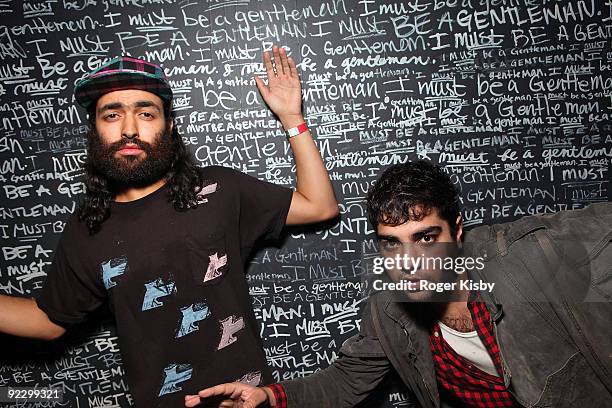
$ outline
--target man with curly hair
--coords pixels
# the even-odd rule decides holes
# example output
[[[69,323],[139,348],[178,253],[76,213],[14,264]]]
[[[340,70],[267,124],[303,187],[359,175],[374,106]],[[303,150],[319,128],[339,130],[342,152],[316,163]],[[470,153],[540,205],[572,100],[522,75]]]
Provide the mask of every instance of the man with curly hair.
[[[263,58],[269,83],[256,76],[255,81],[265,102],[286,129],[295,160],[297,176],[296,192],[223,167],[212,166],[201,169],[195,166],[177,130],[172,113],[172,91],[161,67],[132,57],[114,58],[76,83],[75,100],[88,110],[91,126],[86,167],[86,194],[77,214],[69,220],[62,235],[44,287],[36,299],[0,296],[0,333],[50,340],[58,338],[72,325],[82,321],[94,310],[107,303],[114,315],[127,379],[137,407],[175,407],[183,404],[183,392],[195,392],[200,385],[241,379],[255,385],[271,382],[271,374],[266,363],[244,273],[244,264],[258,239],[276,239],[285,225],[315,223],[335,217],[339,212],[327,171],[302,115],[300,82],[296,65],[283,48],[275,46]]]
[[[346,341],[331,366],[308,377],[258,388],[240,383],[222,384],[185,397],[185,406],[193,407],[213,396],[224,396],[223,407],[253,408],[267,404],[277,408],[310,407],[352,408],[374,390],[387,374],[395,370],[405,386],[410,399],[405,405],[433,408],[446,407],[601,407],[609,405],[612,387],[612,348],[608,326],[612,315],[609,298],[596,298],[595,285],[588,274],[609,271],[612,212],[610,203],[599,203],[583,209],[547,217],[531,216],[512,223],[478,227],[464,235],[457,189],[441,168],[427,161],[418,161],[389,167],[371,188],[367,198],[368,215],[377,235],[380,253],[385,262],[387,290],[371,295],[363,312],[359,334]],[[594,262],[587,268],[550,268],[557,260],[546,247],[546,224],[558,235],[574,236],[572,230],[584,230]],[[454,260],[452,267],[423,267],[425,259]],[[565,244],[575,258],[587,259],[579,251],[582,241]],[[474,261],[468,273],[459,271],[467,262],[470,255]],[[413,262],[404,264],[404,254]],[[477,257],[483,267],[479,272]],[[588,292],[591,302],[584,302]]]

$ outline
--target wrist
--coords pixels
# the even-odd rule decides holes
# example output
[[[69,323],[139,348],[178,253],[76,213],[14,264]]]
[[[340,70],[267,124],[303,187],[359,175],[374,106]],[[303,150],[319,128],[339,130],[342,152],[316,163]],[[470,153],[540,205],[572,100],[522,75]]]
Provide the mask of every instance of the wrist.
[[[266,394],[267,400],[268,405],[264,405],[273,408],[277,407],[276,406],[276,400],[273,390],[268,387],[263,386],[265,387],[260,387],[264,392]]]
[[[287,115],[280,117],[279,118],[285,130],[289,129],[290,128],[295,127],[300,124],[305,122],[305,120],[302,114],[299,114],[295,115]]]
[[[301,134],[306,132],[309,130],[308,127],[305,122],[302,122],[302,123],[295,127],[290,128],[286,129],[287,137],[290,139]]]

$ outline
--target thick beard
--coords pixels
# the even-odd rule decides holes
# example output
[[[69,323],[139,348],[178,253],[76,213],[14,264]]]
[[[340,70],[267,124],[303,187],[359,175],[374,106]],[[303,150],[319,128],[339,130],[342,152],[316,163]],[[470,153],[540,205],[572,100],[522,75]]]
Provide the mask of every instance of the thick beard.
[[[137,138],[131,139],[126,139],[110,144],[104,144],[94,126],[89,139],[88,160],[93,169],[107,179],[114,188],[137,187],[149,186],[164,178],[172,168],[176,150],[176,146],[169,128],[156,134],[154,144],[147,143]],[[145,153],[137,156],[119,156],[115,154],[127,143],[136,144]]]

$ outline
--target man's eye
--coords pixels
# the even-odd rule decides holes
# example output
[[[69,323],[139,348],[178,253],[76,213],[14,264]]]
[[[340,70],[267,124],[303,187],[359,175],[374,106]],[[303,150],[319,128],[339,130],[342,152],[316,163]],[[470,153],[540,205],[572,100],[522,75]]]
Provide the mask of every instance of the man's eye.
[[[401,245],[402,244],[398,241],[381,240],[380,245],[381,243],[381,248],[385,250],[391,250],[399,248]]]
[[[144,119],[151,120],[156,118],[157,117],[156,112],[148,111],[141,111],[140,114]]]
[[[435,242],[436,237],[433,235],[425,235],[421,238],[420,242],[424,244],[430,244]]]
[[[118,116],[118,114],[116,113],[110,113],[105,116],[105,119],[116,119]]]

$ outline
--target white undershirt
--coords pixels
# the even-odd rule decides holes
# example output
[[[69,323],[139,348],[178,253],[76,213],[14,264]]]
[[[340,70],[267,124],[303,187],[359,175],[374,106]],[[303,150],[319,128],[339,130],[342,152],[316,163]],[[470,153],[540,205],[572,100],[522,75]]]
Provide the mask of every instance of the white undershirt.
[[[495,365],[477,332],[473,331],[465,333],[457,331],[445,325],[441,322],[438,322],[443,338],[453,349],[456,353],[473,363],[478,368],[494,376],[499,376],[496,370]]]

